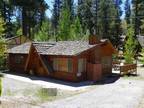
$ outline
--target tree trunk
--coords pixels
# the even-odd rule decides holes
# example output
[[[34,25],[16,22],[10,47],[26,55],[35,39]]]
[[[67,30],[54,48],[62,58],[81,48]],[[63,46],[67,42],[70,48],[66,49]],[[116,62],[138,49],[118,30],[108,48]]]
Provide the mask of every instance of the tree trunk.
[[[26,10],[24,6],[22,9],[22,32],[24,36],[28,36],[27,30],[27,26],[26,15]]]
[[[138,13],[138,0],[136,0],[135,9],[135,38],[137,34],[139,29],[138,28],[138,17],[137,19]]]

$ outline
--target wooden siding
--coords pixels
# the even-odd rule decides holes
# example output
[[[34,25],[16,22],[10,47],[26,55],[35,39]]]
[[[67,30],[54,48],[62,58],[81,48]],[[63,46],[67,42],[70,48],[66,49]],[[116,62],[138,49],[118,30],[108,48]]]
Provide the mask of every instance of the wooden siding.
[[[111,74],[112,72],[112,56],[103,56],[102,59],[101,63],[102,65],[102,71],[103,75]]]
[[[84,79],[80,77],[77,77],[78,66],[78,62],[77,57],[62,56],[46,56],[47,59],[51,65],[51,67],[53,63],[53,59],[58,58],[67,59],[71,59],[72,61],[72,72],[62,71],[56,71],[50,74],[49,76],[54,78],[64,80],[76,82],[82,80],[80,79]]]
[[[103,45],[99,45],[95,46],[95,47],[83,52],[80,54],[73,56],[55,55],[40,55],[36,52],[35,48],[31,48],[29,54],[30,55],[24,55],[23,54],[24,58],[23,64],[19,65],[12,62],[14,62],[14,56],[18,56],[18,54],[9,54],[9,66],[10,70],[17,71],[26,70],[29,74],[30,70],[33,70],[34,74],[41,76],[47,76],[58,79],[70,81],[76,82],[86,80],[97,80],[103,76],[100,75],[111,74],[112,70],[112,56],[113,50],[111,46],[108,42],[108,46],[107,44]],[[42,59],[40,58],[43,57],[48,62],[50,67],[53,67],[53,59],[58,58],[67,59],[71,59],[72,61],[72,72],[62,71],[58,70],[51,73],[48,72],[45,65],[44,64]],[[81,72],[81,75],[78,75],[78,63],[79,59],[85,59],[87,63],[88,64],[92,64],[86,66],[87,69],[83,72]],[[108,65],[107,66],[105,62],[109,61]]]
[[[27,73],[41,76],[48,76],[49,75],[49,71],[47,69],[40,56],[37,52],[35,48],[32,46],[31,46],[29,55],[27,61],[26,65],[25,66],[25,70]]]
[[[101,79],[102,77],[102,66],[101,68],[102,65],[101,64],[97,64],[87,63],[87,70],[88,68],[87,73],[87,79],[92,81],[96,81]]]
[[[22,72],[23,74],[24,70],[24,69],[28,55],[24,54],[9,54],[8,61],[8,66],[10,70],[11,71]],[[19,57],[17,56],[23,57],[23,59],[21,63],[16,63],[16,59],[15,61],[16,57]]]

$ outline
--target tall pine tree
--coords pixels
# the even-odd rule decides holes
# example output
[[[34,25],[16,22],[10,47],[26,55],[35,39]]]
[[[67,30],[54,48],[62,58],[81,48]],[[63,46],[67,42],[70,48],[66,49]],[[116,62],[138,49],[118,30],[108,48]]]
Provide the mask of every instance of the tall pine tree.
[[[127,25],[132,24],[132,14],[131,5],[131,1],[130,0],[126,0],[125,3],[124,7],[125,11],[125,19],[127,23]]]
[[[67,8],[70,12],[70,17],[72,21],[74,18],[74,0],[62,0],[62,4],[63,8]]]
[[[70,34],[71,23],[70,16],[70,12],[68,8],[64,7],[63,6],[60,16],[59,24],[58,31],[59,29],[58,34],[58,35],[56,39],[57,40],[67,40],[71,39]]]
[[[14,9],[14,7],[11,3],[10,0],[1,0],[0,3],[0,9],[1,15],[3,18],[5,22],[5,33],[6,37],[10,37],[14,35],[13,33],[14,31],[14,28],[13,30],[14,26],[12,22],[13,13]]]
[[[38,24],[42,25],[42,21],[44,20],[45,15],[45,11],[48,7],[48,6],[44,0],[29,0],[31,1],[23,0],[10,0],[14,6],[19,7],[21,11],[22,15],[21,21],[22,23],[22,31],[24,36],[29,36],[29,38],[33,38],[31,34],[32,33],[32,29],[36,27]]]
[[[5,60],[6,54],[5,56],[6,51],[6,47],[4,35],[6,34],[4,34],[5,28],[4,27],[5,23],[2,17],[1,18],[1,13],[0,15],[0,69],[4,67],[5,67]]]
[[[108,39],[112,40],[116,37],[114,36],[120,35],[116,33],[118,32],[119,34],[120,21],[120,17],[119,10],[117,6],[115,6],[115,2],[112,0],[107,1],[105,0],[100,0],[99,4],[98,19],[99,35],[100,35],[104,38],[108,38]]]
[[[133,6],[132,10],[133,8],[134,18],[134,22],[133,20],[134,24],[135,32],[135,36],[142,32],[143,31],[141,27],[142,27],[144,18],[144,10],[143,12],[144,8],[144,1],[142,0],[132,0],[132,8]]]
[[[94,36],[94,26],[93,19],[94,21],[93,14],[91,9],[92,7],[92,0],[80,0],[78,6],[78,15],[80,19],[82,26],[85,32],[86,30],[87,32],[87,28],[92,36],[93,34]]]
[[[55,0],[54,2],[52,16],[52,26],[54,30],[54,34],[57,34],[57,29],[60,16],[60,12],[62,7],[62,1],[60,0]]]

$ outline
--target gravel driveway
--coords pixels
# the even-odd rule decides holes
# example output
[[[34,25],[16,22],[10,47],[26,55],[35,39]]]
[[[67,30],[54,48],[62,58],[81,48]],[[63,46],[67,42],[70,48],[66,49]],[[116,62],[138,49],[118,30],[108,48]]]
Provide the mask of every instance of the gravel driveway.
[[[20,104],[21,107],[11,107],[14,108],[138,108],[138,106],[142,99],[144,95],[144,77],[135,77],[131,76],[133,77],[121,77],[120,79],[116,79],[114,80],[115,82],[109,80],[107,81],[109,82],[100,84],[98,82],[95,86],[94,84],[91,89],[87,91],[77,95],[74,95],[70,97],[49,102],[44,103],[39,106],[31,106],[25,107],[25,105],[22,105]],[[38,80],[30,81],[25,79],[24,82],[22,80],[18,80],[23,78],[20,77],[16,80],[14,80],[10,78],[5,78],[5,81],[3,82],[6,88],[8,87],[14,89],[12,90],[18,89],[16,90],[21,90],[30,87],[34,89],[40,86],[40,83],[46,84],[48,85],[52,83],[43,82],[45,81],[42,82]],[[62,86],[57,86],[60,87],[64,87]],[[72,87],[73,89],[75,88],[73,87]],[[37,83],[39,84],[34,84]],[[68,88],[70,87],[65,87]]]
[[[43,104],[43,107],[46,108],[137,108],[142,97],[144,93],[144,81],[138,80],[134,80],[124,79],[122,78],[116,81],[116,82],[111,84],[101,85],[97,87],[93,90],[86,93],[85,93],[75,96],[65,99],[49,103],[47,103]]]

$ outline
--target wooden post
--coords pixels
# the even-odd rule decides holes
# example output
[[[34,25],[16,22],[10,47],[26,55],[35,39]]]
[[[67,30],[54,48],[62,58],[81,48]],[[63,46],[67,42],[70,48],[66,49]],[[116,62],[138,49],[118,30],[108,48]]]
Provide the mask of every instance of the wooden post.
[[[136,72],[135,72],[137,76],[137,68],[138,58],[138,54],[136,54]]]

